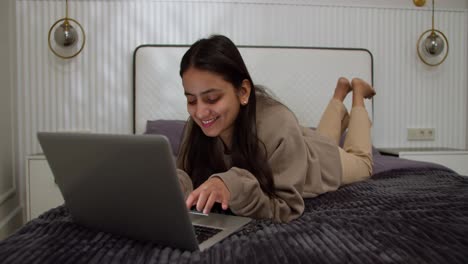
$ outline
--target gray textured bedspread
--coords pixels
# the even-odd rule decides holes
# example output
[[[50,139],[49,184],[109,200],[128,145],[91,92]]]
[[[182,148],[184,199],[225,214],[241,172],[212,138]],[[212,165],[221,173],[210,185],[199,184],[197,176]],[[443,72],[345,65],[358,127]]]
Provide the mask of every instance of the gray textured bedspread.
[[[306,200],[306,209],[302,217],[288,224],[280,224],[267,221],[254,221],[238,232],[204,252],[186,252],[149,243],[135,241],[101,232],[90,230],[73,222],[65,207],[55,208],[30,222],[10,237],[0,242],[0,263],[184,263],[468,263],[468,178],[460,176],[448,170],[432,168],[389,170],[378,174],[367,181],[346,186],[337,191],[325,194],[317,198]]]

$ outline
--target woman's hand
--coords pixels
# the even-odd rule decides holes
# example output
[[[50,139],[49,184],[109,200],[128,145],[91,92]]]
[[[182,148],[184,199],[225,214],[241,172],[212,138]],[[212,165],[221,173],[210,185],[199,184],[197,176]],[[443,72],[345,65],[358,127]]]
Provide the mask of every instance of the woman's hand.
[[[208,214],[211,210],[215,202],[221,203],[223,210],[227,210],[230,197],[230,193],[227,187],[222,180],[218,176],[210,178],[191,193],[188,197],[186,201],[186,205],[188,209],[195,205],[198,211],[203,211],[203,213]]]

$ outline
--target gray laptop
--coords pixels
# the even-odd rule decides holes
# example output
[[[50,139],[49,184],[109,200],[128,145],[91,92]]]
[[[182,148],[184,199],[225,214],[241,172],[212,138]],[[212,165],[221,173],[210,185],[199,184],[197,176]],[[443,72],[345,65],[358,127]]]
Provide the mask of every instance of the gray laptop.
[[[160,244],[187,250],[203,250],[213,245],[234,232],[250,221],[250,218],[211,213],[207,215],[195,213],[187,210],[176,173],[175,163],[167,137],[157,135],[117,135],[103,134],[38,132],[38,139],[73,219],[79,223],[94,229],[106,231],[140,240],[151,241]]]

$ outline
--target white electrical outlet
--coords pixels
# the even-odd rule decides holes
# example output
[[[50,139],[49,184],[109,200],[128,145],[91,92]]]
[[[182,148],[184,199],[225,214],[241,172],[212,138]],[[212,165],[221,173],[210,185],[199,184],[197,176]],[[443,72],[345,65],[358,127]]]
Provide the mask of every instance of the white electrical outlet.
[[[407,131],[407,138],[409,141],[414,140],[423,140],[430,141],[435,140],[435,129],[433,128],[408,128]]]

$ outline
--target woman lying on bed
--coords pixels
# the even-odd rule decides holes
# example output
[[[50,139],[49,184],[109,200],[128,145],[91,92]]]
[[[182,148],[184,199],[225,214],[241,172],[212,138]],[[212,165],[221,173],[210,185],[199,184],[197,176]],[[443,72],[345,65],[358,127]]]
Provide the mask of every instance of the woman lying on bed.
[[[222,209],[229,209],[236,214],[256,218],[270,218],[284,223],[300,217],[304,209],[304,198],[310,198],[336,189],[343,185],[363,180],[372,174],[372,159],[370,129],[371,124],[364,106],[364,99],[372,97],[375,93],[371,86],[362,80],[354,79],[350,82],[345,78],[339,79],[332,98],[323,115],[316,131],[300,126],[294,114],[286,107],[267,94],[264,89],[255,85],[235,44],[227,37],[217,35],[195,42],[182,58],[180,69],[189,117],[177,162],[179,179],[185,194],[187,207],[195,206],[197,210],[209,213],[215,203],[221,203]],[[342,102],[350,91],[353,95],[352,109],[349,115]],[[338,146],[341,134],[348,128],[343,148]]]

